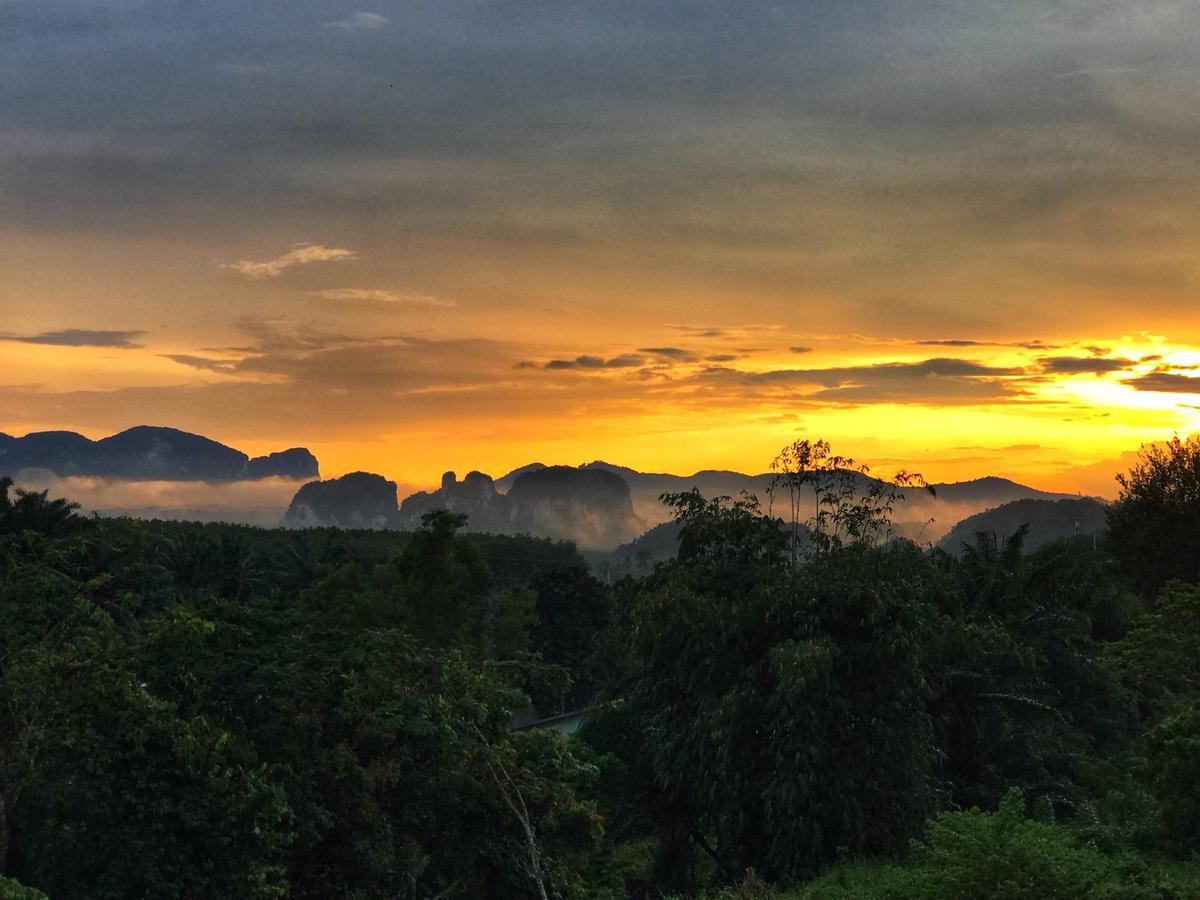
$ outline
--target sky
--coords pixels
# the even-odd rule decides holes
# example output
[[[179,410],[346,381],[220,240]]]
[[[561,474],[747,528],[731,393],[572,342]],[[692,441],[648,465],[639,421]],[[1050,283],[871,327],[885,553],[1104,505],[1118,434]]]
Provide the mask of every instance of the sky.
[[[904,467],[940,481],[1001,474],[1043,487],[1096,494],[1139,443],[1200,431],[1200,10],[1195,0],[810,0],[806,3],[528,0],[285,0],[0,0],[0,432],[72,429],[96,438],[138,424],[171,425],[256,453],[300,444],[314,450],[327,476],[365,468],[413,486],[434,483],[444,469],[502,472],[533,460],[573,464],[599,458],[651,471],[762,470],[784,443],[819,436],[885,474]]]

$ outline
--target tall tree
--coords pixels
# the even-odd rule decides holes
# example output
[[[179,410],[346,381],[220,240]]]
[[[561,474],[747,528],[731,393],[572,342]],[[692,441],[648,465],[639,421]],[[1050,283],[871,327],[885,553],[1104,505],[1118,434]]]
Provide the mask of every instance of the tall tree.
[[[1108,510],[1108,530],[1112,551],[1119,560],[1124,573],[1145,597],[1153,597],[1168,580],[1177,579],[1193,583],[1200,582],[1200,435],[1183,440],[1177,436],[1165,443],[1145,445],[1141,448],[1138,461],[1129,472],[1118,476],[1119,498]]]
[[[920,654],[930,626],[919,551],[907,545],[878,549],[861,542],[822,544],[823,552],[794,561],[788,531],[781,520],[761,513],[753,499],[708,501],[693,493],[671,498],[681,522],[680,556],[622,596],[614,615],[614,645],[624,647],[622,669],[608,686],[620,716],[632,716],[636,727],[612,729],[637,743],[614,749],[632,766],[646,764],[659,791],[660,876],[673,888],[686,881],[686,844],[711,858],[728,875],[752,867],[769,878],[792,876],[830,861],[839,852],[886,852],[902,848],[930,810],[935,749],[926,706],[929,694]]]

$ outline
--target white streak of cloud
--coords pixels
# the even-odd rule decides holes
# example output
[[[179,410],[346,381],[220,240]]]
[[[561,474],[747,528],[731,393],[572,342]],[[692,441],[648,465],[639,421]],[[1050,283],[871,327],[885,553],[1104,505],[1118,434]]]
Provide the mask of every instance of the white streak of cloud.
[[[1118,65],[1106,66],[1101,65],[1097,66],[1086,66],[1067,71],[1056,73],[1057,78],[1072,78],[1092,76],[1135,74],[1144,70],[1145,66],[1128,66]]]
[[[270,74],[274,70],[270,66],[259,64],[232,62],[224,62],[215,66],[218,72],[231,75],[252,77]]]
[[[390,20],[384,16],[371,12],[356,12],[342,19],[325,23],[322,27],[350,32],[361,32],[378,30],[390,24]]]
[[[293,249],[282,255],[271,260],[261,261],[243,260],[223,264],[222,268],[229,269],[249,278],[257,279],[277,277],[285,270],[293,266],[321,262],[353,260],[357,258],[355,252],[347,249],[326,247],[318,244],[303,243],[294,245]]]
[[[336,301],[361,301],[385,303],[425,305],[443,307],[451,307],[455,305],[454,301],[439,298],[424,294],[377,289],[339,288],[319,291],[315,293],[324,299]]]

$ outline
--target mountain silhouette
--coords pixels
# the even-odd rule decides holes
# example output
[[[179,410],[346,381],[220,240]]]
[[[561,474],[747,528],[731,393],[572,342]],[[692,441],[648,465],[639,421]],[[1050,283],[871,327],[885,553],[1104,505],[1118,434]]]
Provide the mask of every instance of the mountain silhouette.
[[[319,470],[317,458],[307,448],[290,448],[285,450],[270,453],[265,456],[251,458],[248,463],[248,474],[250,479],[254,480],[271,477],[299,480],[319,477]]]
[[[979,511],[1022,499],[1068,499],[1074,495],[1045,492],[1001,477],[990,476],[966,481],[933,484],[934,494],[916,488],[904,491],[905,499],[896,506],[893,515],[896,533],[923,544],[940,538],[956,522]],[[719,496],[740,497],[744,492],[756,496],[765,510],[772,508],[771,489],[776,477],[771,473],[748,474],[727,470],[702,470],[689,475],[644,472],[598,460],[580,465],[580,470],[599,470],[619,475],[629,486],[635,514],[652,526],[669,520],[668,511],[659,499],[663,494],[684,492],[695,489],[708,499]],[[508,490],[523,472],[547,467],[533,464],[513,471],[494,482],[499,490]],[[877,479],[856,474],[860,490],[865,491]],[[801,508],[805,517],[811,516],[814,510]],[[780,514],[787,505],[785,500],[775,511]]]
[[[1030,552],[1061,538],[1103,531],[1106,526],[1105,504],[1093,498],[1070,497],[1055,499],[1056,495],[1046,494],[1001,503],[957,521],[936,546],[955,555],[961,554],[963,545],[973,543],[978,532],[994,532],[1002,541],[1023,525],[1030,525],[1023,547]],[[674,558],[677,554],[680,526],[676,521],[670,520],[654,526],[633,540],[619,546],[609,553],[593,553],[588,555],[594,567],[609,579],[626,573],[645,574],[658,562]],[[985,503],[1016,494],[1043,493],[1003,478],[988,477],[972,481],[937,485],[936,489],[950,511],[967,504]],[[911,538],[926,545],[938,531],[923,524],[899,522],[894,529],[897,536]]]
[[[60,477],[83,476],[138,481],[234,481],[278,477],[294,479],[319,477],[318,461],[306,448],[295,448],[252,459],[242,452],[202,436],[167,427],[138,426],[96,441],[70,431],[36,432],[19,438],[0,434],[0,474],[14,475],[23,470],[35,469],[46,470]]]
[[[400,509],[400,520],[402,527],[411,528],[419,527],[423,515],[436,509],[444,509],[468,516],[468,530],[496,533],[511,533],[509,504],[504,494],[498,492],[492,477],[478,471],[472,471],[460,482],[455,472],[447,472],[442,476],[440,489],[429,492],[417,492],[404,499]]]
[[[1046,544],[1065,537],[1098,533],[1106,528],[1105,504],[1089,497],[1055,500],[1027,499],[1013,501],[968,517],[958,522],[939,543],[939,547],[954,555],[961,554],[964,545],[972,544],[978,532],[994,533],[1001,542],[1024,525],[1029,526],[1023,545],[1025,551],[1033,551]]]
[[[646,524],[635,514],[630,487],[625,479],[615,473],[594,469],[551,466],[519,474],[505,497],[509,502],[511,520],[519,529],[534,534],[573,539],[583,547],[613,547],[641,533]]]
[[[781,514],[787,502],[771,496],[773,474],[711,469],[684,475],[642,471],[596,459],[577,467],[529,463],[496,479],[475,470],[461,480],[449,471],[436,491],[418,492],[397,503],[395,482],[363,472],[319,482],[318,460],[305,448],[293,448],[253,458],[240,451],[200,435],[165,427],[139,426],[96,441],[70,431],[35,432],[19,438],[0,433],[0,475],[40,471],[60,477],[85,476],[121,481],[162,481],[228,483],[274,478],[311,481],[295,494],[283,520],[288,526],[332,526],[352,528],[417,528],[424,513],[442,508],[468,515],[467,530],[568,539],[590,550],[618,552],[619,557],[661,559],[674,553],[672,529],[655,529],[670,519],[670,511],[660,500],[661,495],[697,489],[704,497],[756,495],[765,510]],[[893,511],[894,533],[925,545],[944,539],[943,546],[952,548],[979,529],[1011,532],[1010,516],[1031,516],[1030,546],[1063,533],[1075,533],[1074,514],[1084,530],[1095,530],[1099,505],[1089,500],[1072,514],[1056,507],[1022,506],[976,522],[965,522],[946,537],[955,523],[1017,501],[1077,500],[1069,495],[1044,492],[1004,478],[991,476],[959,482],[933,484],[935,495],[911,489]],[[855,474],[860,490],[866,491],[875,479]],[[802,505],[801,516],[813,514]]]
[[[661,495],[697,489],[704,497],[757,495],[764,509],[781,515],[787,503],[780,498],[772,506],[771,489],[775,479],[771,473],[747,474],[726,470],[704,470],[685,476],[663,473],[648,473],[598,460],[575,467],[530,463],[496,479],[474,470],[460,481],[454,472],[446,472],[438,490],[417,492],[404,499],[395,516],[379,512],[372,518],[384,527],[417,528],[424,514],[439,508],[467,515],[467,530],[503,534],[528,533],[536,536],[574,540],[581,548],[614,553],[621,559],[657,560],[674,555],[675,529],[669,525],[670,511],[660,500]],[[934,494],[920,489],[907,490],[893,512],[893,533],[926,546],[940,539],[958,521],[979,512],[1019,500],[1053,501],[1070,496],[1041,491],[1004,478],[986,477],[968,481],[934,484]],[[312,524],[337,524],[344,521],[363,521],[352,513],[358,486],[328,481],[328,515],[315,512],[303,521]],[[854,473],[850,476],[862,493],[878,482],[869,476]],[[289,524],[297,524],[299,513],[289,512]],[[805,519],[813,514],[802,503],[800,513]]]
[[[611,548],[640,534],[646,525],[634,514],[629,486],[622,478],[611,473],[564,466],[533,464],[504,476],[506,492],[502,493],[497,482],[481,472],[471,472],[460,483],[453,472],[444,474],[441,488],[433,492],[420,492],[405,499],[400,509],[403,527],[417,527],[421,515],[433,509],[443,508],[468,515],[468,529],[506,534],[527,533],[538,536],[574,540],[581,546]]]
[[[283,524],[292,527],[310,527],[329,526],[347,529],[377,529],[396,528],[399,524],[396,483],[376,474],[361,472],[355,472],[330,480],[309,482],[299,489],[285,513]]]
[[[510,478],[507,492],[500,492],[490,476],[473,470],[460,482],[455,472],[446,472],[438,490],[413,493],[396,508],[394,483],[385,481],[382,476],[360,473],[333,480],[306,484],[298,491],[285,517],[286,525],[391,528],[415,529],[421,525],[422,515],[441,508],[468,516],[466,530],[502,534],[525,534],[574,541],[582,547],[610,549],[639,535],[646,524],[634,514],[629,487],[622,478],[609,472],[561,466],[530,466]]]

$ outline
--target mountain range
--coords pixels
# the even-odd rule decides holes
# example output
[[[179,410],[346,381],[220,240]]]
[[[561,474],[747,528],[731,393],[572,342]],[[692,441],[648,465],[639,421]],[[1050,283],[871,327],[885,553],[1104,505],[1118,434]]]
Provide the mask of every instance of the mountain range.
[[[446,472],[437,491],[417,492],[397,503],[395,483],[363,472],[301,487],[287,513],[284,523],[291,526],[383,527],[409,529],[419,526],[422,515],[438,508],[467,515],[467,530],[507,534],[520,533],[575,541],[584,549],[658,559],[673,553],[673,534],[666,524],[670,514],[660,495],[695,489],[708,498],[753,493],[769,508],[773,474],[746,474],[724,470],[706,470],[686,476],[643,472],[597,460],[577,467],[531,463],[496,479],[474,470],[460,481],[454,472]],[[923,544],[937,542],[960,520],[985,510],[1023,501],[1049,502],[1073,499],[1068,495],[1045,492],[1002,478],[986,477],[975,480],[931,485],[933,491],[911,490],[895,508],[894,533]],[[864,475],[853,475],[860,491],[866,491],[874,480]],[[800,509],[805,518],[813,511]]]
[[[305,448],[293,448],[253,458],[242,452],[205,437],[168,427],[138,426],[108,437],[94,441],[78,433],[67,431],[34,432],[20,438],[0,433],[0,474],[16,475],[23,470],[46,470],[59,477],[85,476],[132,481],[201,481],[218,482],[256,480],[273,477],[298,480],[320,477],[317,458]]]
[[[1092,498],[1073,498],[1060,500],[1028,499],[1017,500],[976,514],[959,521],[937,545],[954,556],[960,554],[965,546],[971,544],[979,533],[994,533],[1000,542],[1012,535],[1023,526],[1029,526],[1022,544],[1025,551],[1032,551],[1061,538],[1070,536],[1096,534],[1104,530],[1107,524],[1106,505]]]
[[[376,475],[358,472],[329,481],[306,484],[298,491],[284,518],[284,524],[295,527],[318,525],[412,529],[420,526],[423,515],[439,509],[466,515],[468,530],[504,534],[524,533],[558,539],[570,539],[586,547],[613,547],[645,531],[645,523],[634,514],[629,485],[624,479],[610,471],[559,466],[542,466],[518,473],[507,482],[506,492],[500,492],[492,478],[475,470],[460,481],[454,472],[446,472],[437,491],[413,493],[397,505],[396,484]]]
[[[467,515],[469,530],[509,534],[522,533],[576,541],[582,548],[645,561],[674,554],[674,536],[661,495],[695,489],[708,498],[753,493],[770,510],[772,473],[747,474],[726,470],[703,470],[687,475],[644,472],[598,460],[575,467],[529,463],[496,479],[474,470],[461,480],[452,472],[445,473],[439,488],[398,499],[396,482],[363,471],[320,482],[318,460],[302,447],[254,458],[218,442],[173,428],[141,426],[95,441],[69,431],[36,432],[19,438],[0,433],[0,474],[47,472],[59,477],[90,476],[114,482],[200,482],[207,498],[221,493],[216,487],[270,479],[309,480],[294,495],[284,514],[282,504],[273,515],[258,499],[253,511],[255,525],[280,520],[289,527],[417,528],[423,515],[438,508]],[[911,489],[893,511],[894,532],[924,545],[938,543],[952,553],[981,530],[1007,534],[1027,520],[1032,524],[1026,545],[1031,548],[1065,534],[1086,533],[1103,528],[1103,506],[1095,500],[1045,492],[997,476],[933,485],[933,493]],[[92,508],[136,514],[150,504],[92,504]],[[154,503],[154,516],[200,518],[181,508],[172,516],[165,503]],[[244,521],[247,509],[229,507],[229,520]],[[867,490],[873,479],[856,474],[860,490]],[[205,505],[203,519],[219,518],[220,512]]]
[[[933,483],[931,492],[918,489],[906,490],[894,513],[896,532],[920,542],[939,539],[957,522],[980,511],[1019,500],[1048,500],[1071,499],[1074,495],[1042,491],[1004,478],[990,476],[961,482]],[[766,508],[771,505],[770,492],[776,476],[771,473],[746,474],[728,470],[702,470],[690,475],[647,473],[601,461],[593,461],[579,466],[580,470],[599,470],[619,475],[629,485],[635,513],[651,527],[668,519],[667,511],[659,499],[661,495],[695,489],[708,498],[719,496],[739,497],[743,492],[755,495]],[[507,490],[518,477],[546,467],[532,462],[496,480],[497,489]],[[869,476],[857,475],[860,489],[865,491],[873,480]]]
[[[1022,527],[1027,529],[1022,544],[1024,552],[1030,552],[1059,539],[1100,533],[1107,527],[1106,504],[1094,498],[1073,497],[1066,499],[1018,499],[989,508],[960,520],[935,545],[953,556],[961,555],[965,547],[974,543],[978,534],[993,534],[1001,544]],[[607,581],[627,573],[646,574],[658,562],[673,558],[678,551],[679,525],[674,521],[665,521],[651,528],[633,540],[608,551],[584,550],[595,572]],[[930,537],[918,543],[928,547]]]

